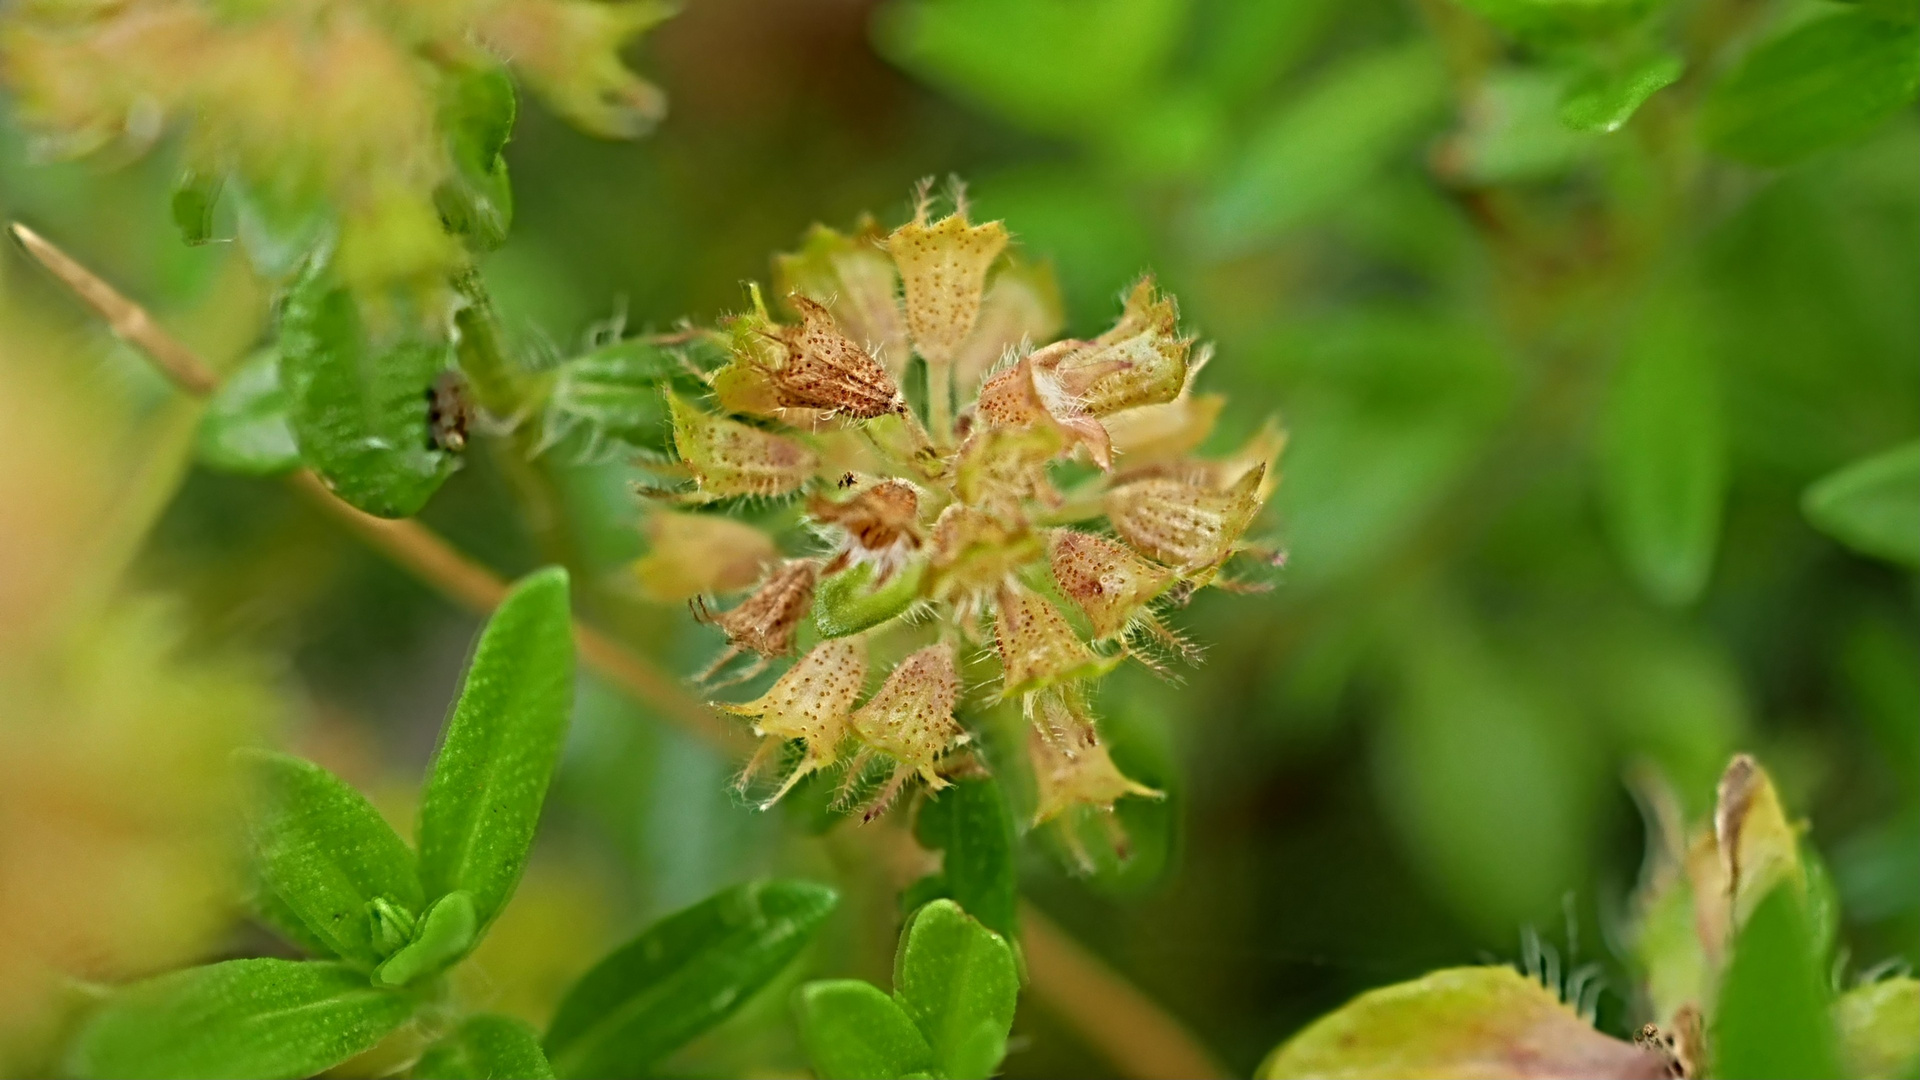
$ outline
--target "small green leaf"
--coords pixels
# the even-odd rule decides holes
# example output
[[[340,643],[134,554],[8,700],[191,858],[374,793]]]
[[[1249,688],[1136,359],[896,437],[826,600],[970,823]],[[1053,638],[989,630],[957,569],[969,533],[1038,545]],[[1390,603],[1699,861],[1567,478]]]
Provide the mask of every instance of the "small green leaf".
[[[196,444],[197,457],[204,465],[222,471],[261,476],[276,475],[298,467],[301,459],[289,418],[287,397],[281,384],[279,351],[269,347],[255,352],[221,384],[214,394],[200,422]]]
[[[1782,165],[1859,137],[1912,102],[1920,82],[1920,26],[1882,19],[1869,11],[1852,9],[1807,22],[1760,45],[1712,88],[1703,106],[1703,130],[1709,144],[1730,157],[1760,165]]]
[[[968,913],[1010,942],[1017,939],[1017,884],[1014,860],[1016,843],[1014,822],[997,782],[978,777],[959,780],[941,792],[932,794],[919,808],[914,832],[924,848],[943,851],[941,896],[955,900]]]
[[[437,973],[466,955],[477,939],[477,919],[472,896],[464,891],[455,891],[438,899],[418,921],[416,931],[411,941],[388,958],[373,974],[377,985],[400,987]]]
[[[973,1080],[991,1075],[1003,1059],[1017,1001],[1019,981],[1012,951],[1007,942],[948,900],[938,900],[919,910],[904,932],[895,970],[895,996],[930,1044],[940,1074],[952,1080]]]
[[[502,150],[511,133],[517,106],[513,84],[504,67],[488,66],[452,70],[446,75],[440,119],[455,172],[434,191],[435,205],[448,231],[463,237],[478,251],[492,251],[505,241],[513,216],[512,190]]]
[[[435,447],[429,425],[429,391],[437,375],[451,364],[451,345],[423,334],[411,312],[383,312],[384,331],[376,337],[363,320],[359,303],[349,290],[331,285],[324,272],[312,272],[288,295],[280,328],[281,378],[290,403],[289,414],[302,457],[342,499],[372,515],[394,518],[415,514],[455,467],[458,458]]]
[[[1299,1077],[1478,1076],[1533,1077],[1556,1076],[1664,1076],[1664,1061],[1643,1049],[1598,1032],[1552,992],[1511,968],[1489,966],[1441,969],[1416,980],[1369,991],[1307,1026],[1270,1055],[1254,1075],[1261,1080],[1288,1080]]]
[[[468,1018],[453,1032],[428,1047],[410,1073],[417,1080],[551,1080],[554,1074],[540,1047],[537,1033],[523,1021],[503,1016],[484,1014]]]
[[[1599,424],[1600,489],[1615,545],[1630,572],[1650,598],[1676,607],[1694,601],[1706,586],[1718,544],[1727,479],[1726,440],[1712,363],[1692,311],[1682,295],[1665,295],[1650,305],[1628,337]]]
[[[1802,501],[1803,512],[1816,527],[1856,551],[1908,566],[1920,566],[1920,441],[1858,461],[1819,481],[1806,491]]]
[[[418,1002],[412,995],[371,988],[364,973],[344,963],[241,959],[176,972],[130,985],[114,993],[78,1035],[69,1062],[70,1071],[81,1077],[286,1078],[313,1076],[369,1048],[411,1016]]]
[[[223,186],[222,175],[189,171],[183,175],[171,196],[170,207],[172,218],[187,246],[200,246],[212,241],[214,217]]]
[[[883,582],[874,584],[875,566],[870,563],[859,563],[824,578],[817,584],[812,617],[822,638],[836,638],[858,633],[904,614],[917,599],[926,568],[926,560],[915,560],[897,569]]]
[[[386,956],[375,941],[372,903],[382,898],[414,914],[425,904],[412,852],[361,794],[314,763],[282,754],[259,751],[241,751],[255,794],[248,808],[248,831],[261,880],[335,955],[368,969]]]
[[[1897,976],[1858,986],[1838,997],[1833,1010],[1845,1075],[1863,1080],[1892,1080],[1913,1075],[1920,1064],[1920,982],[1909,976]]]
[[[545,1038],[545,1048],[559,1076],[584,1077],[638,1074],[731,1014],[794,959],[837,903],[837,895],[827,887],[799,881],[765,881],[735,887],[663,919],[601,961],[570,989],[559,1006]]]
[[[662,387],[679,387],[690,392],[698,389],[678,359],[660,347],[636,339],[609,344],[561,364],[554,372],[548,395],[542,442],[555,444],[575,430],[583,430],[594,449],[610,439],[662,454],[672,452],[672,428]]]
[[[935,1065],[932,1051],[912,1020],[891,997],[862,980],[836,980],[808,983],[797,992],[794,1003],[802,1043],[815,1076],[822,1080],[880,1080],[933,1075]]]
[[[1568,86],[1560,102],[1559,115],[1563,123],[1577,131],[1608,132],[1618,131],[1653,94],[1677,81],[1684,70],[1684,61],[1673,53],[1660,53],[1645,58],[1621,71],[1593,70],[1580,77]]]
[[[459,697],[430,770],[420,809],[419,840],[421,875],[428,897],[439,897],[460,889],[471,893],[479,930],[489,925],[514,891],[524,867],[549,782],[561,749],[572,705],[574,670],[567,573],[554,566],[523,578],[496,610],[481,633]]]
[[[1734,940],[1732,958],[1725,971],[1708,1043],[1713,1047],[1716,1075],[1756,1080],[1799,1078],[1814,1080],[1840,1076],[1825,974],[1816,955],[1811,924],[1792,887],[1775,887],[1756,907]]]

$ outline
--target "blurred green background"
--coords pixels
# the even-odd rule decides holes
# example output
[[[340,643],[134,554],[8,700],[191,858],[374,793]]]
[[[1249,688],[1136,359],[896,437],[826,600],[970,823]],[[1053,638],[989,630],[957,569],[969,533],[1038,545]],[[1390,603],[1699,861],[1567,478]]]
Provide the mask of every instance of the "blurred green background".
[[[1025,891],[1245,1071],[1281,1037],[1357,992],[1449,964],[1519,957],[1526,934],[1606,968],[1603,1023],[1632,1015],[1632,975],[1613,951],[1645,844],[1625,775],[1650,764],[1700,817],[1729,753],[1748,748],[1769,765],[1839,884],[1853,965],[1920,958],[1920,598],[1913,569],[1851,552],[1807,523],[1801,496],[1824,475],[1920,436],[1920,122],[1900,104],[1813,147],[1758,147],[1701,104],[1750,44],[1853,4],[1680,1],[1599,38],[1529,26],[1512,12],[1581,5],[1382,0],[694,0],[632,55],[672,104],[656,133],[633,143],[594,140],[525,99],[508,156],[518,210],[510,239],[483,267],[520,354],[539,362],[573,355],[608,320],[661,329],[730,312],[810,223],[905,218],[916,178],[963,177],[978,219],[1003,218],[1029,254],[1053,261],[1076,335],[1108,325],[1124,288],[1149,269],[1181,300],[1184,323],[1218,348],[1201,388],[1231,396],[1215,446],[1232,446],[1277,411],[1291,435],[1266,529],[1289,553],[1275,590],[1255,597],[1205,593],[1178,619],[1208,655],[1175,685],[1127,675],[1102,691],[1123,767],[1172,798],[1122,804],[1135,858],[1082,879],[1030,844]],[[0,628],[8,744],[0,749],[0,823],[14,849],[0,879],[0,941],[57,923],[106,978],[263,944],[223,906],[224,864],[191,784],[161,785],[154,760],[215,761],[223,740],[267,739],[309,754],[370,791],[403,791],[429,754],[476,623],[374,555],[282,486],[191,469],[132,564],[142,606],[67,651],[65,703],[37,712],[22,658],[53,647],[30,616],[88,588],[163,455],[186,431],[169,390],[14,249],[0,259]],[[590,681],[523,897],[482,956],[507,1009],[542,1019],[553,994],[623,933],[753,872],[811,872],[857,894],[826,953],[852,974],[882,972],[898,922],[857,849],[742,805],[725,787],[736,766]],[[223,365],[242,354],[264,324],[266,299],[231,245],[182,246],[167,215],[177,151],[47,164],[20,129],[0,131],[0,210],[61,242]],[[697,669],[717,640],[680,611],[637,602],[624,566],[644,550],[623,461],[557,459],[565,501],[531,525],[481,454],[427,508],[425,522],[507,575],[559,557],[590,581],[589,610],[679,673]],[[1616,131],[1574,130],[1561,116],[1575,82],[1642,62],[1654,38],[1670,42],[1687,69]],[[778,1001],[752,1008],[686,1058],[690,1073],[796,1060]],[[1104,1066],[1042,1011],[1023,1004],[1009,1075],[1088,1074]],[[34,831],[80,801],[87,828]],[[90,735],[49,732],[58,715],[96,717]],[[95,898],[49,916],[47,894]],[[184,891],[164,914],[142,889]]]

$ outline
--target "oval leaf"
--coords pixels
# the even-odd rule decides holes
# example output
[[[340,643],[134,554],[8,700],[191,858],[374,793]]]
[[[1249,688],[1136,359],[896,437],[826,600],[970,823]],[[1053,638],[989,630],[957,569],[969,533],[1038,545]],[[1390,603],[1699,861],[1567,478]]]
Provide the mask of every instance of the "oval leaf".
[[[1816,527],[1856,551],[1909,566],[1920,566],[1920,441],[1852,464],[1813,485],[1803,498],[1803,512]]]
[[[342,963],[242,959],[176,972],[131,985],[115,993],[79,1034],[68,1066],[82,1077],[289,1078],[315,1075],[371,1047],[410,1016],[418,1002],[412,996],[371,987],[364,973]]]
[[[931,1045],[939,1073],[951,1080],[971,1080],[992,1075],[1003,1057],[1016,1006],[1019,982],[1013,954],[1006,941],[967,914],[951,900],[936,900],[920,910],[906,928],[896,962],[895,997]]]
[[[184,243],[191,247],[209,243],[213,238],[214,217],[223,185],[223,178],[218,174],[208,174],[190,170],[182,176],[171,196],[170,205],[171,215]]]
[[[550,1080],[554,1074],[540,1047],[536,1032],[523,1021],[499,1015],[478,1015],[465,1020],[455,1031],[428,1047],[410,1073],[417,1080]]]
[[[301,459],[288,414],[288,401],[281,383],[279,353],[273,349],[263,349],[253,354],[219,386],[203,414],[197,434],[196,451],[199,461],[214,469],[250,475],[276,475],[297,468]]]
[[[1370,991],[1308,1026],[1273,1053],[1256,1074],[1262,1080],[1313,1077],[1470,1076],[1496,1080],[1578,1076],[1658,1079],[1666,1075],[1666,1058],[1599,1032],[1540,984],[1507,967],[1465,967],[1436,971],[1416,980]]]
[[[522,873],[544,799],[563,742],[573,699],[574,667],[567,573],[558,567],[538,571],[518,583],[489,620],[480,637],[457,703],[432,764],[421,804],[419,831],[420,873],[428,896],[436,898],[461,889],[471,894],[479,929],[485,930],[510,897]]]
[[[259,874],[267,888],[335,955],[369,969],[385,956],[377,941],[372,904],[381,898],[400,907],[411,917],[425,905],[413,854],[364,796],[316,764],[291,756],[262,751],[241,752],[254,789],[247,816],[249,836]]]
[[[1719,537],[1726,484],[1726,441],[1713,369],[1690,307],[1679,297],[1665,297],[1643,313],[1621,356],[1600,423],[1600,485],[1611,533],[1623,560],[1643,591],[1660,603],[1679,606],[1697,598],[1707,583]]]
[[[1594,71],[1570,84],[1560,103],[1559,114],[1563,123],[1577,131],[1612,132],[1620,129],[1653,94],[1677,81],[1684,69],[1684,61],[1670,52],[1645,58],[1620,72]]]
[[[1724,976],[1709,1038],[1717,1075],[1729,1077],[1784,1077],[1829,1078],[1839,1076],[1826,976],[1815,949],[1813,929],[1795,890],[1782,884],[1765,895],[1733,941],[1733,955]]]
[[[513,216],[512,191],[502,150],[511,133],[517,106],[513,83],[503,67],[489,66],[452,70],[446,75],[440,119],[455,170],[434,193],[436,207],[447,230],[464,238],[477,251],[492,251],[505,241]]]
[[[544,1045],[558,1075],[580,1077],[641,1074],[674,1050],[727,1017],[792,961],[837,903],[837,894],[824,886],[798,881],[767,881],[734,887],[662,920],[600,962],[567,992],[547,1033]]]
[[[367,513],[390,518],[407,517],[419,510],[456,465],[458,458],[435,447],[429,420],[430,392],[434,379],[451,365],[451,347],[411,326],[412,313],[388,312],[384,321],[393,323],[377,341],[363,321],[357,300],[347,289],[332,286],[323,274],[312,274],[289,295],[280,329],[281,376],[289,401],[289,414],[303,460],[344,500]]]
[[[1856,10],[1834,14],[1802,25],[1759,46],[1710,91],[1702,113],[1707,142],[1728,156],[1762,165],[1782,165],[1862,135],[1912,101],[1920,81],[1920,26],[1878,18],[1872,12]]]
[[[874,583],[875,566],[870,563],[859,563],[822,579],[817,585],[813,612],[814,624],[823,638],[843,637],[860,632],[904,614],[918,597],[927,564],[925,560],[917,560],[897,569],[885,582]]]
[[[935,1066],[932,1051],[916,1026],[897,1003],[873,985],[857,979],[814,982],[801,988],[794,1000],[802,1044],[814,1073],[821,1080],[881,1080],[932,1075]]]

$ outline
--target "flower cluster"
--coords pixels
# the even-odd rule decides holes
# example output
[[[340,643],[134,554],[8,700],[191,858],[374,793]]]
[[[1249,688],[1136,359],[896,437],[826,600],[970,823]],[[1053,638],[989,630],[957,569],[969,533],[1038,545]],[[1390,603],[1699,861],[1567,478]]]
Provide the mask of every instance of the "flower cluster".
[[[336,234],[340,271],[361,288],[434,278],[460,266],[459,216],[511,214],[503,168],[494,155],[512,120],[512,93],[496,72],[504,62],[558,111],[590,132],[613,138],[643,134],[665,110],[662,92],[623,67],[618,52],[630,37],[663,19],[672,9],[652,0],[604,3],[591,0],[188,0],[29,0],[0,13],[0,68],[46,154],[79,155],[116,143],[137,153],[171,128],[181,133],[191,181],[175,202],[176,217],[203,213],[228,176],[242,189],[242,239],[269,271],[286,270],[324,231]],[[504,233],[504,219],[482,223],[486,232]]]
[[[777,321],[754,290],[754,307],[711,332],[725,362],[702,373],[710,401],[670,395],[677,488],[647,490],[656,503],[648,568],[710,566],[709,591],[744,590],[745,597],[724,611],[696,599],[696,613],[725,633],[728,646],[701,678],[704,682],[739,661],[736,681],[796,652],[799,656],[758,699],[721,708],[749,719],[766,742],[742,782],[783,759],[782,749],[797,742],[800,754],[773,798],[813,771],[846,765],[850,785],[871,765],[889,775],[867,811],[876,814],[914,777],[939,790],[970,736],[955,714],[964,705],[1016,704],[1027,721],[1037,822],[1153,791],[1121,774],[1102,742],[1091,709],[1090,685],[1124,661],[1191,651],[1159,616],[1202,586],[1231,584],[1223,568],[1250,547],[1241,540],[1270,492],[1282,439],[1274,424],[1220,461],[1192,458],[1223,404],[1190,388],[1208,353],[1180,330],[1175,305],[1149,278],[1134,286],[1114,327],[1091,340],[1059,339],[1059,302],[1048,272],[1013,253],[1003,224],[970,222],[963,202],[935,221],[923,188],[913,220],[887,233],[867,222],[850,235],[816,226],[800,251],[776,259],[777,287],[792,322]],[[692,507],[790,498],[799,516],[783,554],[743,523]],[[878,689],[866,694],[870,667],[880,658],[893,661]],[[699,556],[660,550],[679,538],[702,546]],[[763,559],[757,578],[740,572],[748,553]]]

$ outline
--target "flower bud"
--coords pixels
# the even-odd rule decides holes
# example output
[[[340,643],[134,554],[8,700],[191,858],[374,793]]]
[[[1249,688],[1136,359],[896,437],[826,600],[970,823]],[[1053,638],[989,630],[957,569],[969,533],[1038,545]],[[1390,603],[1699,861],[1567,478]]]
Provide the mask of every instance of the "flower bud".
[[[1112,761],[1109,751],[1099,740],[1093,723],[1053,695],[1044,695],[1040,704],[1040,712],[1029,732],[1029,754],[1038,791],[1034,825],[1042,824],[1079,806],[1109,812],[1116,801],[1130,795],[1152,798],[1163,798],[1163,793],[1127,778]]]
[[[1186,386],[1192,341],[1176,336],[1177,313],[1172,298],[1158,298],[1150,278],[1134,286],[1117,326],[1096,338],[1091,345],[1058,360],[1056,377],[1071,385],[1076,380],[1085,386],[1075,391],[1081,409],[1090,416],[1102,417],[1131,408],[1174,401]]]
[[[759,655],[760,661],[742,679],[760,670],[767,658],[784,655],[792,651],[795,634],[800,623],[811,608],[818,568],[812,560],[791,560],[776,569],[749,596],[733,609],[717,613],[709,611],[704,603],[696,600],[695,617],[721,627],[728,637],[729,646],[697,679],[702,682],[740,653],[750,651]]]
[[[895,667],[879,690],[850,717],[853,731],[867,748],[892,758],[903,772],[917,772],[935,791],[947,785],[934,771],[934,762],[964,739],[964,732],[952,714],[961,688],[952,646],[937,643],[909,655]]]
[[[887,248],[899,269],[904,291],[907,323],[917,352],[931,364],[950,363],[974,327],[981,304],[986,272],[1008,243],[1008,232],[999,221],[973,227],[962,210],[929,225],[926,220],[926,205],[924,198],[913,222],[900,226],[887,238]]]
[[[1106,494],[1105,511],[1116,532],[1135,550],[1187,573],[1215,566],[1226,559],[1261,507],[1260,491],[1267,467],[1260,465],[1249,470],[1228,489],[1219,492],[1184,478],[1173,476],[1153,476],[1116,487]]]
[[[899,279],[893,263],[883,248],[884,238],[871,218],[866,218],[850,237],[818,224],[810,230],[800,252],[775,256],[776,287],[781,295],[803,297],[826,306],[837,323],[853,341],[873,353],[896,378],[903,372],[909,355],[905,318],[898,299]],[[790,301],[797,315],[805,314]]]
[[[975,417],[989,427],[1017,429],[1056,429],[1069,440],[1084,444],[1102,469],[1111,469],[1110,443],[1105,428],[1085,412],[1079,398],[1080,389],[1108,370],[1077,369],[1062,379],[1058,370],[1058,361],[1083,346],[1082,342],[1061,341],[1023,358],[984,381],[975,408]]]
[[[679,603],[705,593],[729,593],[751,586],[778,554],[773,542],[762,532],[739,521],[716,514],[692,514],[657,509],[648,515],[644,528],[650,543],[649,552],[631,565],[646,595],[657,602]]]
[[[838,503],[817,495],[808,500],[807,513],[816,523],[838,526],[847,536],[847,546],[830,571],[847,562],[875,562],[885,571],[921,545],[922,538],[918,522],[918,494],[910,484],[896,480],[886,480],[861,490],[850,499]]]
[[[1174,574],[1141,558],[1123,544],[1097,535],[1060,528],[1049,535],[1049,555],[1053,576],[1063,595],[1081,609],[1091,625],[1096,639],[1112,638],[1125,632],[1139,613],[1174,581]]]
[[[867,660],[864,640],[857,637],[837,638],[817,645],[786,671],[763,696],[751,702],[718,706],[727,712],[755,719],[754,731],[770,740],[756,755],[742,779],[747,779],[775,753],[783,740],[801,740],[806,747],[803,759],[766,804],[777,801],[804,775],[834,762],[847,729],[849,715],[864,686]]]
[[[803,315],[800,327],[782,327],[774,335],[784,347],[785,356],[769,373],[779,401],[785,407],[818,409],[866,420],[905,409],[896,384],[881,363],[842,333],[826,307],[797,293],[788,299]]]
[[[734,420],[705,413],[677,396],[668,394],[676,452],[693,477],[701,494],[710,498],[745,495],[774,496],[797,491],[817,467],[817,459],[811,450],[796,440]]]
[[[1121,658],[1101,656],[1079,640],[1063,615],[1046,599],[1017,583],[1008,582],[999,587],[996,642],[1003,665],[1002,699],[1064,682],[1099,677],[1117,665]]]

